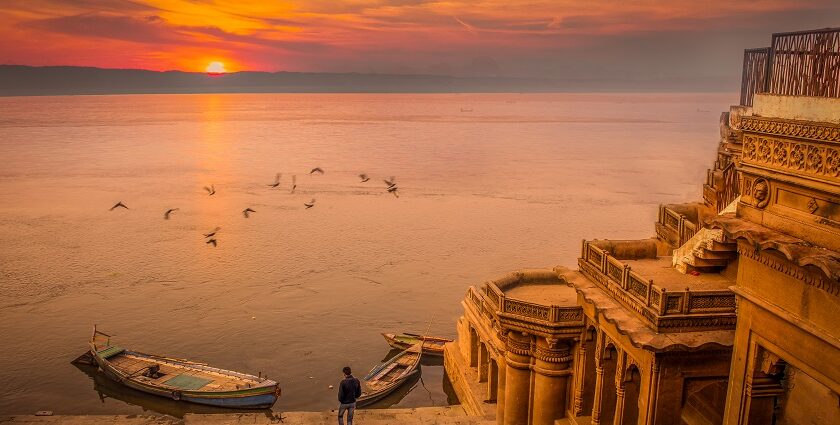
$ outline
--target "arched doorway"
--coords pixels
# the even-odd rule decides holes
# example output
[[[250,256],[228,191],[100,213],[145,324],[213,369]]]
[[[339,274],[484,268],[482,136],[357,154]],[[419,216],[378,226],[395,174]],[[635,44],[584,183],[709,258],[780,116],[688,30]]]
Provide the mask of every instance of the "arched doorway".
[[[476,330],[470,326],[470,333],[469,344],[470,348],[469,359],[470,367],[478,367],[479,343],[479,339]]]
[[[622,421],[622,425],[635,425],[638,423],[639,409],[639,394],[641,382],[641,375],[636,365],[632,364],[625,372],[624,384],[625,392],[624,411]]]
[[[613,424],[617,396],[616,391],[615,378],[618,353],[615,347],[610,343],[605,349],[602,358],[603,379],[601,391],[600,423],[604,425]]]

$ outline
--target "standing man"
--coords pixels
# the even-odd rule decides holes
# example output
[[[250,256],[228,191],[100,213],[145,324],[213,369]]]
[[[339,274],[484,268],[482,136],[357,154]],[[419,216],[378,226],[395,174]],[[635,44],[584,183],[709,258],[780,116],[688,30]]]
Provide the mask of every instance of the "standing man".
[[[359,380],[352,375],[350,367],[344,367],[343,370],[345,377],[339,385],[338,398],[340,405],[338,415],[338,421],[339,425],[344,425],[344,412],[347,411],[347,425],[352,425],[354,412],[356,405],[356,399],[361,396],[361,386]]]

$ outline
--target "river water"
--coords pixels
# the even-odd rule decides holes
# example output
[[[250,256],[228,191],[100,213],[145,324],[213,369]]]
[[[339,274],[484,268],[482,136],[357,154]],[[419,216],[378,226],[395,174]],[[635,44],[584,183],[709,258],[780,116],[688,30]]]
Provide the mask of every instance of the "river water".
[[[153,412],[183,414],[184,406],[120,389],[92,371],[75,367],[69,362],[84,351],[93,323],[131,349],[204,361],[222,368],[265,374],[281,383],[283,395],[273,410],[322,410],[336,407],[335,389],[346,364],[362,375],[390,352],[379,332],[413,331],[453,337],[466,288],[522,267],[574,266],[582,238],[639,238],[652,236],[658,204],[696,200],[717,145],[719,113],[736,100],[735,94],[557,94],[417,95],[209,94],[0,98],[0,412],[13,415],[51,409],[58,414],[104,414]],[[379,406],[440,406],[452,402],[440,363],[423,366],[422,379]],[[382,179],[396,177],[399,198],[387,192]],[[215,249],[201,234],[220,226]],[[218,193],[209,197],[202,187],[213,184]],[[119,200],[130,208],[108,211]],[[298,178],[295,193],[289,191],[293,173]],[[248,206],[256,211],[246,219],[240,212]],[[322,167],[324,175],[308,175],[313,167]],[[178,208],[167,221],[162,214],[169,208]],[[279,188],[267,187],[282,172]],[[372,176],[361,184],[358,173]],[[315,207],[303,208],[314,197]]]

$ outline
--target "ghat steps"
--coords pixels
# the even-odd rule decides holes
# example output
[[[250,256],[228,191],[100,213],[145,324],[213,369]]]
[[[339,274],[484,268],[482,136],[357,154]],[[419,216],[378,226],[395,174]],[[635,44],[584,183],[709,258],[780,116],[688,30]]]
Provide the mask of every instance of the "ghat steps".
[[[165,416],[141,415],[116,415],[40,416],[29,415],[11,416],[0,416],[0,424],[51,425],[55,424],[70,425],[97,425],[101,424],[130,425],[240,425],[248,424],[253,425],[281,424],[286,425],[335,425],[337,422],[335,410],[325,412],[287,412],[270,414],[260,413],[204,414],[188,414],[182,419]],[[495,420],[489,420],[482,417],[468,416],[460,406],[446,406],[403,409],[360,409],[355,412],[354,423],[358,425],[393,425],[397,424],[414,425],[495,425]]]

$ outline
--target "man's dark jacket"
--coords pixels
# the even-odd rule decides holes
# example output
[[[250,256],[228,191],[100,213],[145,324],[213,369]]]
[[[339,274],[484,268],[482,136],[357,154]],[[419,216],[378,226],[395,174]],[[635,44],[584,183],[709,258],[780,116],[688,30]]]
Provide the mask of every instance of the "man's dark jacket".
[[[343,404],[355,403],[357,398],[361,396],[361,386],[359,380],[351,375],[346,377],[341,382],[339,386],[338,397],[339,402]]]

